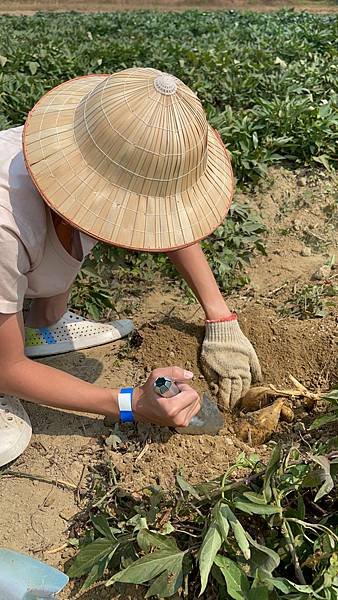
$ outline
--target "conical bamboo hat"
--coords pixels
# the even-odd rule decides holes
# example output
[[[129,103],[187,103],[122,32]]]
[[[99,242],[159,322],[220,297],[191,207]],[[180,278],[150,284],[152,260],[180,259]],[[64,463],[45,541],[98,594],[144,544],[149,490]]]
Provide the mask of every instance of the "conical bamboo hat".
[[[109,75],[91,75],[70,80],[54,88],[42,97],[29,114],[24,128],[23,143],[26,165],[37,188],[49,206],[77,228],[96,238],[111,244],[138,250],[162,251],[187,246],[209,235],[223,220],[228,210],[233,194],[233,178],[230,159],[218,135],[208,124],[201,104],[195,93],[176,77],[151,68],[131,68]]]

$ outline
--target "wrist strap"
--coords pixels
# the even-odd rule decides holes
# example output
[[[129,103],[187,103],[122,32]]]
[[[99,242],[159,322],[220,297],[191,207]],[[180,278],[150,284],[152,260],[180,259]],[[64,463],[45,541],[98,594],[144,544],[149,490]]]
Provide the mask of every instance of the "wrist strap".
[[[215,323],[232,321],[237,320],[237,314],[238,313],[234,312],[229,315],[225,317],[222,317],[218,319],[212,320],[207,320],[204,322],[209,323]]]
[[[134,422],[134,419],[132,409],[132,405],[133,387],[129,387],[127,388],[121,388],[118,397],[118,403],[120,414],[120,421],[124,423],[127,422]]]

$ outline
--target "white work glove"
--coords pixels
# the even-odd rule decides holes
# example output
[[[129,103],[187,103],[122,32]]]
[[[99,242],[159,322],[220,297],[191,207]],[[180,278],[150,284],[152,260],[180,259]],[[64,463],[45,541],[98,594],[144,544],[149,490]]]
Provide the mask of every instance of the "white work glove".
[[[201,366],[208,383],[218,384],[218,405],[221,410],[232,410],[238,403],[241,397],[245,395],[250,387],[251,383],[261,380],[261,370],[258,358],[252,345],[240,328],[235,314],[228,320],[213,322],[206,322],[205,336],[201,353]]]

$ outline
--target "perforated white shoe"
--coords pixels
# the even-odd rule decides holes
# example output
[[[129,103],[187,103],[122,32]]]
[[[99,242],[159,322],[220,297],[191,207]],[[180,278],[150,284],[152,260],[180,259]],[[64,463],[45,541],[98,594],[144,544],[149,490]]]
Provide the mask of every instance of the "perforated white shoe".
[[[32,428],[29,418],[20,401],[15,397],[0,394],[0,466],[5,465],[21,455],[28,445],[30,441],[32,433]]]
[[[90,320],[80,316],[71,311],[67,311],[59,321],[52,326],[40,328],[25,328],[25,354],[30,357],[40,357],[54,355],[101,345],[115,341],[126,336],[133,331],[133,322],[128,319],[113,321],[109,323],[101,323]]]

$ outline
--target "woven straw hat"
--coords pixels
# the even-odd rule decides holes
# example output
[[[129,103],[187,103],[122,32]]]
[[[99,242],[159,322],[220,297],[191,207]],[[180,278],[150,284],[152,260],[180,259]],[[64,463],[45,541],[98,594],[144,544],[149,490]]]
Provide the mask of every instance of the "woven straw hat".
[[[131,68],[108,75],[91,75],[70,80],[54,88],[42,97],[30,112],[24,128],[23,145],[26,164],[33,181],[47,204],[75,227],[96,238],[111,244],[138,250],[162,251],[187,246],[209,235],[223,220],[228,210],[233,194],[233,178],[230,159],[219,136],[208,124],[199,99],[184,83],[175,77],[151,68]]]

